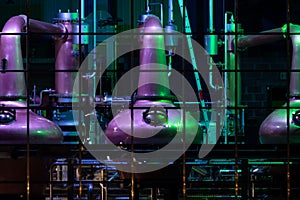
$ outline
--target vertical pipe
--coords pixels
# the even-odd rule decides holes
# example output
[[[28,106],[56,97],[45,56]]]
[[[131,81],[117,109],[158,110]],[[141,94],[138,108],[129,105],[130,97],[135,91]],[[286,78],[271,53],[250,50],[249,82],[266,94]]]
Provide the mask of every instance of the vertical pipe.
[[[238,117],[242,112],[237,107],[241,105],[241,75],[239,63],[239,56],[237,52],[237,45],[238,37],[241,32],[240,26],[235,21],[232,13],[228,13],[226,13],[225,16],[225,56],[224,54],[225,60],[225,66],[224,79],[225,85],[224,83],[225,88],[224,93],[225,91],[225,105],[229,107],[228,114],[236,116],[234,121],[236,126],[235,127],[236,132],[239,128],[238,126],[239,122]],[[231,133],[230,132],[228,126],[227,118],[225,118],[225,122],[224,131],[225,139],[227,139],[227,135]],[[229,18],[230,18],[230,23],[229,23]],[[229,14],[232,16],[229,17]]]
[[[185,30],[190,28],[190,25],[187,11],[186,4],[186,0],[183,0],[182,3],[182,11],[183,25],[184,33],[189,32],[189,35],[191,31],[192,30]],[[183,159],[182,166],[183,164],[182,174],[183,172],[182,183],[182,192],[183,200],[187,199],[186,198],[186,185],[185,168],[185,152],[183,155],[182,161]],[[190,51],[192,59],[193,60],[195,61],[195,59],[193,59],[194,52],[192,51]],[[187,38],[188,44],[190,44],[190,35]],[[185,123],[183,123],[184,128],[185,130]],[[197,82],[197,77],[196,80]],[[189,47],[191,47],[190,45]],[[198,84],[197,86],[199,86]],[[184,143],[183,144],[184,146]]]
[[[146,0],[146,13],[149,14],[150,13],[149,0]]]
[[[97,20],[97,14],[96,16],[97,8],[97,1],[95,0],[93,0],[93,32],[94,30],[93,39],[94,37],[93,43],[93,47],[96,47],[97,43],[96,40],[96,36],[95,32],[96,34]]]
[[[214,4],[213,0],[209,0],[208,9],[209,11],[208,15],[209,21],[208,31],[208,35],[205,35],[204,37],[205,45],[205,49],[208,55],[208,61],[209,69],[211,70],[209,73],[209,87],[210,87],[215,90],[217,90],[219,89],[217,84],[213,78],[214,74],[213,75],[212,69],[214,65],[213,56],[217,55],[218,53],[218,39],[217,35],[213,35],[214,30],[214,26],[213,22],[214,18]],[[214,143],[214,145],[217,141],[215,140],[215,136],[212,134],[207,134],[207,138],[203,138],[207,141],[205,142]],[[208,125],[205,126],[208,128]]]
[[[84,4],[85,0],[81,0],[80,2],[81,12],[80,10],[81,18],[81,19],[85,19],[85,2]]]
[[[224,90],[225,108],[228,104],[228,94],[227,90],[228,84],[227,72],[228,68],[228,42],[229,44],[228,38],[228,34],[227,36],[228,31],[228,27],[227,25],[228,21],[228,17],[229,13],[227,12],[225,13],[224,30],[225,35],[224,38],[224,65],[225,63],[224,70],[224,76],[223,74],[224,80]],[[227,117],[224,117],[224,124],[223,129],[225,133],[224,134],[224,143],[227,144]]]
[[[214,18],[214,12],[212,11],[214,11],[213,7],[214,9],[214,4],[213,0],[209,0],[209,31],[212,32],[214,31],[214,22],[213,24]]]
[[[169,46],[168,53],[168,68],[169,72],[168,74],[169,78],[171,76],[172,64],[172,56],[174,49],[178,44],[177,40],[172,36],[167,36],[166,34],[165,41],[165,46]],[[176,30],[176,26],[172,23],[174,23],[173,12],[174,7],[173,4],[173,0],[168,0],[168,25],[165,27],[166,31],[166,32],[174,30]]]
[[[235,134],[235,177],[234,175],[235,183],[235,198],[238,199],[239,189],[239,178],[238,174],[239,166],[239,162],[238,143],[238,134]],[[238,16],[238,0],[235,0],[235,5],[234,12],[235,16],[234,25],[234,41],[235,43],[236,44],[238,40],[238,26],[237,26],[239,14]],[[237,79],[238,75],[237,72],[237,68],[238,60],[236,59],[234,59],[234,64],[235,80],[231,86],[233,87],[233,85],[237,86]],[[235,101],[235,104],[237,98],[236,93],[237,95],[238,90],[239,89],[235,88],[235,94],[234,92],[235,97],[233,98]],[[233,49],[233,53],[237,53],[237,49],[236,45],[234,45]],[[235,105],[235,109],[236,108],[236,104]]]
[[[2,30],[0,52],[0,56],[2,67],[2,73],[0,73],[0,82],[1,88],[0,93],[0,97],[8,97],[12,96],[12,97],[16,96],[18,97],[22,96],[23,98],[27,95],[25,84],[25,76],[23,70],[24,70],[23,63],[21,48],[21,36],[22,30],[27,24],[27,17],[23,15],[21,16],[15,16],[9,19],[5,24]],[[10,72],[4,73],[6,70],[10,70]],[[13,33],[17,33],[14,36]]]
[[[209,56],[209,64],[211,70],[213,66],[213,61],[212,56],[218,54],[217,51],[218,48],[217,41],[218,40],[217,35],[212,35],[212,34],[214,31],[214,22],[213,24],[214,18],[214,7],[213,0],[209,0],[209,4],[208,8],[209,12],[209,23],[208,32],[210,33],[209,35],[205,35],[204,40],[205,38],[205,48]],[[210,72],[210,85],[213,89],[217,89],[218,88],[214,85],[212,76],[213,76],[212,72]]]
[[[55,64],[55,89],[57,94],[68,96],[72,95],[73,91],[74,80],[76,75],[75,69],[76,70],[78,69],[79,65],[76,58],[73,53],[73,38],[71,34],[67,34],[63,38],[56,40],[55,45],[55,59],[56,57]],[[78,20],[78,13],[72,13],[68,12],[64,13],[59,11],[55,20],[56,23],[63,24],[68,31],[68,33],[74,33],[73,26],[73,22]]]
[[[96,4],[96,0],[93,0],[93,48],[95,48],[97,44],[96,30],[97,26],[97,17],[96,13],[97,11]],[[93,63],[94,69],[96,72],[96,59],[94,56]],[[95,88],[97,84],[96,85],[94,81]]]
[[[163,26],[164,16],[163,5],[164,4],[160,3],[160,7],[161,17],[161,23]]]
[[[160,14],[161,24],[163,25],[164,12],[163,9],[163,3],[150,3],[149,6],[159,5],[160,7]]]
[[[174,21],[173,10],[173,0],[168,0],[168,24],[171,25],[172,25]]]
[[[78,155],[79,159],[79,162],[78,160],[79,164],[78,168],[79,174],[79,200],[82,200],[83,189],[82,182],[82,158],[83,160],[82,155],[83,146],[81,142],[78,147],[79,149],[79,153],[78,151],[79,157]],[[72,192],[71,190],[70,192]]]
[[[30,200],[31,184],[31,173],[30,166],[31,168],[30,155],[31,157],[30,150],[30,127],[31,129],[30,118],[29,101],[27,101],[26,112],[26,126],[27,132],[26,137],[27,135],[26,150],[26,183],[27,181],[26,188],[26,196],[27,200]],[[29,11],[30,5],[30,0],[26,0],[26,25],[27,29],[25,30],[26,32],[25,44],[26,50],[25,54],[26,56],[26,64],[25,70],[26,68],[25,74],[26,80],[25,84],[28,85],[28,75],[29,55],[29,37],[28,33],[29,21],[28,17],[30,13],[30,9]],[[27,98],[25,99],[29,99],[29,95],[28,88],[26,88]]]
[[[97,9],[96,0],[94,0],[93,3],[93,49],[95,49],[97,45],[97,37],[96,32],[97,26],[96,28],[97,19],[96,21],[97,15],[96,16]],[[92,64],[93,73],[95,73],[97,69],[97,66],[96,51],[93,55],[93,61],[92,59],[93,66]],[[97,81],[95,77],[93,77],[93,78],[90,82],[92,86],[91,85],[92,91],[96,91],[97,89],[97,85],[98,85]],[[90,127],[90,132],[93,133],[94,133],[94,138],[92,141],[92,142],[95,141],[95,134],[97,130],[95,125]],[[100,80],[100,84],[99,91],[101,96],[102,90],[102,85]],[[101,71],[102,64],[100,64],[99,69]],[[88,126],[90,126],[91,122],[90,123]],[[91,117],[89,116],[88,116],[89,118]],[[93,95],[95,94],[90,94]]]
[[[136,191],[136,186],[134,170],[133,166],[132,165],[131,182],[131,190],[130,192],[131,200],[135,200],[137,198]],[[131,8],[130,6],[131,14],[131,29],[135,28],[134,27],[134,7],[135,9],[134,2],[136,1],[132,0],[130,2]],[[130,116],[132,119],[130,125],[130,132],[133,136],[134,127],[135,129],[134,122],[134,111],[133,107],[131,107],[130,112]],[[132,153],[131,154],[131,159],[135,158],[134,157],[134,140],[132,136],[131,138],[131,143],[130,148]],[[130,63],[133,67],[134,61],[134,54],[135,53],[131,52],[131,63]],[[149,0],[147,0],[146,3],[146,11],[147,13],[150,12],[149,7]],[[131,98],[131,105],[133,105],[133,98]],[[131,88],[132,86],[132,81],[131,83]]]

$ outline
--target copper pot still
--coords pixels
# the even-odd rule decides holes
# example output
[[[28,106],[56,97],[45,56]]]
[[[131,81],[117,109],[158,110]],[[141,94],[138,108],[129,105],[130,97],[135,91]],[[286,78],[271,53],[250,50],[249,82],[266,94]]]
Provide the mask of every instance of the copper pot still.
[[[26,157],[24,147],[28,143],[37,147],[44,147],[48,145],[52,146],[63,143],[63,137],[61,129],[51,121],[33,112],[28,106],[24,71],[21,46],[21,37],[24,32],[27,25],[29,24],[28,31],[41,32],[63,33],[65,29],[61,26],[56,24],[51,24],[27,18],[25,15],[18,15],[11,18],[7,21],[3,28],[0,40],[0,59],[1,63],[0,76],[0,143],[5,149],[1,154],[1,163],[5,163],[0,166],[1,175],[0,182],[1,180],[0,195],[15,198],[13,199],[24,197],[29,194],[30,197],[37,196],[39,200],[44,193],[49,177],[48,173],[50,165],[53,162],[49,155],[45,157],[34,155],[30,152],[30,157]],[[15,152],[24,152],[15,157]],[[30,180],[30,184],[27,184],[28,177]]]
[[[177,134],[181,134],[188,138],[190,133],[195,134],[196,129],[197,134],[193,141],[192,145],[198,144],[202,144],[202,133],[197,121],[187,112],[185,116],[185,121],[182,121],[182,110],[174,105],[173,99],[169,87],[169,80],[166,62],[166,55],[164,50],[165,46],[162,26],[159,18],[149,14],[141,25],[142,34],[139,38],[141,45],[139,56],[140,68],[138,86],[136,95],[136,99],[133,105],[132,109],[126,109],[117,114],[109,123],[105,131],[105,135],[113,144],[122,148],[128,148],[129,151],[140,152],[155,151],[168,144],[173,137]],[[182,158],[179,159],[162,169],[151,172],[143,173],[135,173],[134,178],[139,182],[156,181],[156,184],[166,181],[170,183],[177,183],[182,180]],[[174,128],[173,124],[181,124],[186,123],[185,133],[181,130]],[[130,179],[133,174],[126,172],[120,172],[120,176],[125,179]],[[187,157],[194,158],[199,154],[189,152],[190,148],[186,153]],[[184,143],[182,138],[181,143],[175,145],[180,149]],[[132,130],[138,137],[130,135]],[[128,120],[121,120],[131,118],[131,123],[128,123]],[[155,65],[156,62],[160,65]],[[154,136],[152,133],[156,133]]]
[[[290,33],[294,33],[289,36],[291,40],[293,49],[292,58],[292,62],[290,78],[289,95],[289,102],[284,104],[281,108],[274,110],[263,122],[260,127],[259,134],[261,144],[275,144],[300,143],[300,71],[299,73],[300,66],[300,62],[299,58],[300,54],[300,25],[289,24],[290,28]],[[283,26],[286,28],[287,25]]]

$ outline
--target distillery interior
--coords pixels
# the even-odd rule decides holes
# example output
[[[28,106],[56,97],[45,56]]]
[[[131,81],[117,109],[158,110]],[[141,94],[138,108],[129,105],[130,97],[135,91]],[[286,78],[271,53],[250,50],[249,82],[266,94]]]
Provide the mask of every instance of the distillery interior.
[[[13,200],[124,200],[190,200],[194,199],[259,200],[297,200],[300,195],[299,167],[300,119],[300,47],[300,2],[295,0],[231,0],[15,0],[1,0],[0,5],[0,168],[0,199]]]

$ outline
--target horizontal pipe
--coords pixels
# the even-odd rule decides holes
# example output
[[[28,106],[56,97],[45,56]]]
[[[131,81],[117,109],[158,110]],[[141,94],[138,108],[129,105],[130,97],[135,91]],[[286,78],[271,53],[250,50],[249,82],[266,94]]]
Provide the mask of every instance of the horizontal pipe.
[[[21,50],[21,43],[20,39],[22,31],[23,31],[27,25],[28,31],[32,32],[41,33],[47,33],[55,35],[55,38],[60,38],[62,33],[68,32],[66,28],[63,24],[52,24],[32,19],[28,19],[27,15],[18,15],[10,18],[5,24],[3,28],[1,33],[0,48],[0,66],[1,70],[0,79],[0,86],[2,87],[0,91],[0,97],[25,97],[26,95],[25,77],[22,70],[24,70]],[[13,71],[17,71],[15,72],[5,73],[6,70]]]
[[[32,19],[29,19],[29,24],[28,31],[37,33],[41,33],[58,34],[65,33],[66,31],[66,29],[64,25],[62,24],[52,24],[45,22],[40,21]]]
[[[255,46],[263,44],[269,43],[283,39],[288,25],[284,25],[283,27],[270,30],[262,32],[258,35],[250,35],[239,38],[237,42],[237,48],[243,49],[243,48]],[[299,41],[300,25],[290,24],[289,26],[291,35],[289,36],[292,42],[293,46],[292,64],[291,69],[294,70],[298,70],[299,66],[300,66],[299,55],[300,50],[299,46]],[[300,82],[300,74],[297,72],[293,72],[291,73],[290,88],[290,96],[300,96],[300,90],[299,86]]]
[[[273,42],[281,40],[283,37],[282,32],[282,28],[275,28],[277,29],[273,29],[266,31],[264,31],[257,35],[249,35],[238,38],[237,43],[237,48],[240,49],[244,49],[244,48],[256,46]],[[269,33],[271,34],[268,34]]]
[[[36,33],[42,33],[57,34],[61,34],[67,32],[66,27],[62,24],[53,24],[33,19],[27,19],[27,15],[19,15],[13,17],[9,19],[3,28],[2,33],[21,33],[26,26],[29,25],[28,27],[28,31]],[[29,22],[27,25],[27,20],[29,20]]]

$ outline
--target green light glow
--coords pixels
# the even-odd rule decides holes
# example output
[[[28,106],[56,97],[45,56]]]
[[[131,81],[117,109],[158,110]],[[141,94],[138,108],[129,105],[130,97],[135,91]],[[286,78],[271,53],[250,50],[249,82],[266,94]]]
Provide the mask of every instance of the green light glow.
[[[287,26],[289,25],[285,24],[282,28],[281,30],[283,34],[283,38],[285,39],[286,38],[287,30]],[[293,25],[291,22],[290,25]]]
[[[287,163],[288,162],[273,161],[250,161],[249,164],[256,165],[286,165]],[[293,162],[289,162],[289,164],[293,164]]]
[[[171,103],[171,101],[169,100],[158,100],[158,102],[163,103]],[[166,96],[168,96],[162,93],[159,95]]]
[[[181,127],[181,123],[178,122],[173,125],[177,128],[180,128]]]
[[[41,135],[45,135],[47,133],[45,131],[41,130],[37,130],[36,133]]]
[[[234,170],[226,169],[221,169],[220,172],[223,173],[221,172],[225,173],[229,173],[233,171]],[[240,169],[238,169],[237,172],[240,173],[243,171]]]

